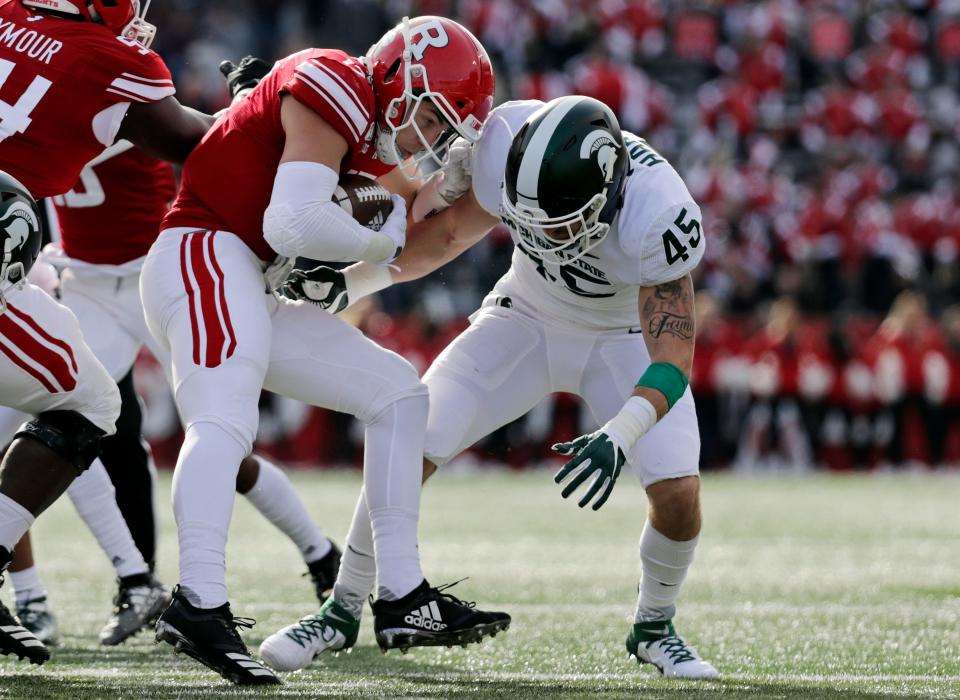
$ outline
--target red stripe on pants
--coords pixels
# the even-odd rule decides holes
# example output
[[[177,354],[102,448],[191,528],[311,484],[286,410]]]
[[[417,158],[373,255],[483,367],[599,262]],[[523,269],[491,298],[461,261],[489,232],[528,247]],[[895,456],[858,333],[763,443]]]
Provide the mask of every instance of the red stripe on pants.
[[[211,368],[219,366],[223,360],[224,348],[227,343],[224,327],[231,340],[225,357],[231,356],[237,345],[227,309],[224,288],[224,276],[215,258],[213,239],[215,231],[204,231],[187,234],[181,242],[181,271],[190,306],[191,328],[193,335],[193,359],[195,364]],[[204,340],[206,344],[206,352],[200,353]],[[205,252],[210,256],[209,263],[205,257]]]
[[[219,281],[219,297],[218,301],[229,339],[229,343],[226,353],[226,358],[231,357],[235,350],[237,345],[235,334],[233,329],[225,294],[225,279],[222,271],[216,259],[213,244],[214,233],[208,239],[207,244],[209,257],[215,273]]]
[[[8,304],[8,310],[13,312],[16,317],[26,322],[34,331],[48,342],[64,350],[68,356],[74,373],[78,372],[78,367],[71,347],[64,341],[54,337],[49,334],[32,318],[12,305]]]
[[[187,249],[188,239],[199,234],[193,233],[182,236],[181,240],[180,253],[181,272],[185,290],[188,298],[188,302],[191,325],[191,331],[193,346],[193,362],[197,365],[201,365],[200,354],[200,342],[198,321],[195,306],[197,293],[196,293],[190,280],[187,264]]]
[[[219,366],[225,339],[219,319],[218,308],[215,286],[216,282],[208,264],[204,258],[205,238],[214,236],[211,231],[195,237],[190,242],[191,262],[193,273],[199,287],[199,295],[202,326],[206,339],[206,354],[203,366],[211,368]]]
[[[72,391],[76,387],[77,377],[63,356],[44,345],[5,313],[0,317],[0,334],[11,342],[15,350],[8,347],[4,344],[0,344],[0,349],[13,362],[41,383],[48,392],[53,393]],[[25,356],[50,372],[59,387],[51,383],[45,375],[25,361]]]

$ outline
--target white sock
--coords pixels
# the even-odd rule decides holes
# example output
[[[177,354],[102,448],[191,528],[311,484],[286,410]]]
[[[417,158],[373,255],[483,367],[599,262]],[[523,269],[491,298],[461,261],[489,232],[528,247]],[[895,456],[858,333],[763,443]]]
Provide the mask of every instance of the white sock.
[[[35,518],[26,508],[4,494],[0,493],[0,545],[12,553],[15,546],[34,523]]]
[[[641,581],[635,617],[635,622],[671,619],[675,614],[675,604],[682,584],[692,563],[699,536],[684,542],[671,540],[659,532],[647,521],[640,539]]]
[[[240,463],[245,455],[245,448],[221,427],[212,423],[203,422],[192,425],[187,429],[176,467],[173,483],[173,505],[178,529],[181,589],[191,604],[203,608],[215,608],[227,602],[227,591],[225,577],[225,553],[228,530],[232,514],[236,479]]]
[[[78,513],[85,523],[116,570],[118,577],[147,573],[148,566],[137,548],[127,525],[117,505],[114,487],[100,459],[96,459],[87,470],[75,479],[67,489],[67,493]]]
[[[364,483],[365,500],[369,510],[378,578],[378,597],[387,600],[400,599],[423,581],[417,545],[417,532],[421,487],[423,446],[429,402],[427,396],[415,396],[402,399],[389,405],[366,426],[365,440]]]
[[[362,489],[357,504],[342,556],[339,573],[333,589],[333,596],[336,602],[358,618],[362,612],[363,604],[373,589],[377,573],[372,530],[364,492]]]
[[[19,606],[30,600],[47,596],[47,592],[39,573],[38,569],[35,565],[23,570],[8,572],[11,584],[15,597],[15,604]]]
[[[255,458],[259,464],[259,471],[256,483],[245,495],[249,502],[268,520],[289,537],[299,548],[304,559],[308,563],[318,560],[327,554],[333,546],[316,523],[311,518],[305,506],[282,470],[261,456],[256,454]]]

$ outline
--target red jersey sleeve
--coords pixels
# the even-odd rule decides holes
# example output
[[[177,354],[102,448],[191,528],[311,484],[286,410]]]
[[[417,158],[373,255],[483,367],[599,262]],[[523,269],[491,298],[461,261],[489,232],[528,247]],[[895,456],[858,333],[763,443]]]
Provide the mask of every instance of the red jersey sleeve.
[[[111,65],[108,61],[101,64],[108,75],[105,76],[106,92],[119,97],[117,101],[149,103],[158,101],[175,94],[175,89],[171,75],[167,67],[159,55],[135,42],[118,37],[116,40],[115,55],[116,62]]]
[[[291,94],[295,99],[311,108],[343,136],[351,148],[363,141],[373,122],[374,108],[373,92],[359,63],[353,58],[340,59],[332,56],[314,56],[298,64],[293,74],[281,87],[281,91]]]

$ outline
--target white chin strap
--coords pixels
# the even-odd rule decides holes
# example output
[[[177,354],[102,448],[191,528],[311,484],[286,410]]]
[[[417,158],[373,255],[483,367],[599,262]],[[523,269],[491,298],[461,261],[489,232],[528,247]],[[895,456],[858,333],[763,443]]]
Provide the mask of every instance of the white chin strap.
[[[391,165],[396,165],[399,163],[398,154],[395,143],[395,132],[378,128],[378,129],[376,140],[376,146],[379,159],[386,164]]]

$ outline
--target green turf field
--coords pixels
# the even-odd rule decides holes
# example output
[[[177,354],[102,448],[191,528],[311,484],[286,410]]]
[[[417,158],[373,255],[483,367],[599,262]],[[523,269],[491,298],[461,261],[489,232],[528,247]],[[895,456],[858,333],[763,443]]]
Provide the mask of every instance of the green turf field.
[[[195,698],[219,696],[336,697],[474,697],[813,698],[960,697],[960,480],[956,477],[747,478],[709,476],[704,482],[706,530],[680,605],[677,626],[724,675],[718,682],[669,682],[627,660],[623,645],[632,610],[636,580],[636,545],[644,516],[642,491],[630,478],[624,479],[601,512],[584,511],[561,499],[547,472],[490,474],[441,477],[430,483],[425,496],[420,542],[427,576],[437,584],[470,575],[451,592],[511,612],[514,624],[508,633],[466,649],[422,649],[382,656],[374,643],[368,614],[358,646],[352,654],[319,659],[305,672],[285,675],[285,686],[273,691],[242,691],[144,634],[122,648],[101,649],[95,633],[108,616],[114,586],[109,566],[67,501],[58,504],[38,524],[34,546],[64,633],[63,642],[43,668],[0,659],[0,698]],[[316,607],[296,550],[241,500],[235,511],[227,561],[234,614],[256,617],[258,625],[245,636],[254,651],[261,638]],[[342,542],[360,482],[357,474],[298,472],[292,476],[312,510],[335,538]],[[175,536],[168,504],[169,478],[160,485],[163,520],[160,573],[170,584],[176,580]]]

